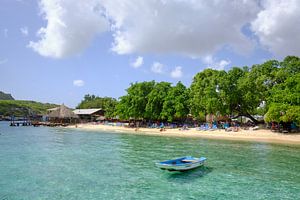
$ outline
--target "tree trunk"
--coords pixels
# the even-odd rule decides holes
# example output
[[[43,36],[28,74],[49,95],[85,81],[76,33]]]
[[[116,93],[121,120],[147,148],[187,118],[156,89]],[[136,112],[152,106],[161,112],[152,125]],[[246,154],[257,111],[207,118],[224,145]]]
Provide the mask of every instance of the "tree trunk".
[[[257,124],[261,123],[261,122],[257,120],[252,116],[248,113],[239,113],[238,115],[231,118],[231,119],[235,119],[241,116],[247,117],[253,121],[255,123],[253,124]]]

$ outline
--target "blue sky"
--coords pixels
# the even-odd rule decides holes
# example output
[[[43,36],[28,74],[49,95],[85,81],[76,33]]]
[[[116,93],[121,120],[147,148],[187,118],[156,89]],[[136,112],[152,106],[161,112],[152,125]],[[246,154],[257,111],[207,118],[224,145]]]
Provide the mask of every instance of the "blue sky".
[[[0,69],[1,73],[0,90],[11,94],[17,99],[32,100],[59,104],[63,103],[74,108],[81,100],[85,94],[93,94],[101,96],[109,96],[117,98],[125,94],[125,89],[129,87],[130,83],[138,81],[166,81],[174,83],[181,81],[188,87],[194,75],[206,68],[223,69],[227,70],[234,66],[241,66],[257,64],[269,59],[281,59],[289,54],[299,56],[300,50],[300,2],[292,0],[283,1],[279,0],[220,1],[164,0],[149,0],[145,1],[135,0],[122,1],[94,0],[89,1],[79,0],[43,0],[39,1],[31,0],[0,0]]]

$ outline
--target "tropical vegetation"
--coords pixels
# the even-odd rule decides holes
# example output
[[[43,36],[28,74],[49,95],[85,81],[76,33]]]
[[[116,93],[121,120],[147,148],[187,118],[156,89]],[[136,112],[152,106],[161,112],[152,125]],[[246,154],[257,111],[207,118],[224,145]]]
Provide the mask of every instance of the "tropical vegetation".
[[[84,96],[84,98],[76,108],[79,109],[99,108],[101,108],[107,112],[105,113],[107,117],[111,118],[115,116],[115,109],[117,102],[117,100],[113,98],[109,97],[99,97],[94,95],[90,95],[88,94]]]
[[[43,103],[33,101],[17,100],[0,100],[0,115],[7,116],[17,116],[21,117],[39,115],[46,114],[47,110],[47,109],[56,107],[59,106],[55,104]]]
[[[100,107],[107,111],[107,117],[117,116],[121,119],[137,119],[167,121],[182,121],[191,116],[195,119],[204,120],[207,114],[223,116],[229,116],[232,118],[243,116],[250,118],[253,122],[258,123],[254,115],[260,115],[264,116],[266,122],[294,122],[300,125],[300,58],[295,56],[287,56],[283,61],[271,60],[249,67],[245,66],[241,68],[237,67],[232,67],[229,71],[222,70],[206,69],[196,74],[189,89],[180,82],[175,85],[167,82],[157,82],[153,81],[132,83],[126,91],[127,93],[118,100],[108,97],[103,98],[92,95],[86,95],[83,101],[79,104],[78,108],[93,108]]]

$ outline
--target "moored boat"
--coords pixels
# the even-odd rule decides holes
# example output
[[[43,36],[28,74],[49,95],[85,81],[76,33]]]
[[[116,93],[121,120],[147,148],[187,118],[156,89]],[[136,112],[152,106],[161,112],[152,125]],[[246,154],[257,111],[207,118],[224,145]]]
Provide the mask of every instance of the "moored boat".
[[[193,169],[201,166],[205,163],[206,159],[205,157],[196,158],[191,156],[184,156],[186,157],[175,158],[177,159],[168,160],[156,163],[156,166],[163,170],[174,171],[185,171]]]

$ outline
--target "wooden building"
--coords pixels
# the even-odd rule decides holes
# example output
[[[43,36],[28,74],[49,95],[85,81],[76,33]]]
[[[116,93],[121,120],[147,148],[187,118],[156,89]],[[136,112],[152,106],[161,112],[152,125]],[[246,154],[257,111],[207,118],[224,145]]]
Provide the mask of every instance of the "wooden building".
[[[73,111],[75,114],[79,116],[81,122],[92,122],[99,121],[100,118],[104,118],[104,110],[103,110],[100,108],[96,109],[77,109]]]

